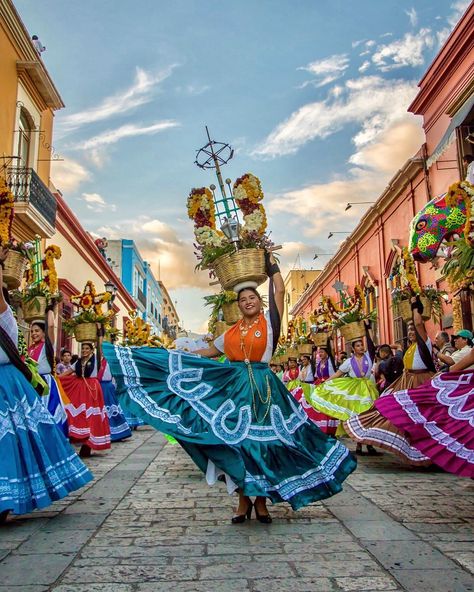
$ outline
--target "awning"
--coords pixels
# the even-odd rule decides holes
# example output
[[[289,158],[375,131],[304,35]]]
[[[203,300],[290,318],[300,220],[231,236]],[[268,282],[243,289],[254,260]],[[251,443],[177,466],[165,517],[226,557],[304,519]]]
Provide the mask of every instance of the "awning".
[[[430,157],[426,160],[426,165],[429,169],[442,155],[448,148],[456,138],[456,128],[460,126],[466,118],[474,105],[474,95],[473,93],[452,118],[449,126],[438,145]]]

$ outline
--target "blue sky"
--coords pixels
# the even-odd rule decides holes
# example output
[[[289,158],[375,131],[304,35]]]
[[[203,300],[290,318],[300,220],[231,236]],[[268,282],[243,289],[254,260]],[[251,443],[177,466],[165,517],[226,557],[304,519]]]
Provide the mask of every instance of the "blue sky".
[[[113,238],[134,238],[156,271],[160,262],[162,280],[170,287],[186,326],[194,330],[201,329],[207,314],[199,299],[210,290],[205,273],[193,274],[192,226],[186,215],[186,197],[191,187],[211,184],[214,178],[194,166],[195,150],[206,143],[204,127],[207,123],[215,139],[232,143],[237,153],[223,173],[233,179],[248,171],[260,176],[266,196],[265,203],[274,240],[283,244],[282,263],[286,270],[293,266],[299,254],[302,266],[322,265],[329,257],[313,260],[314,253],[334,253],[341,235],[327,241],[327,232],[352,230],[364,210],[358,206],[344,214],[345,202],[374,199],[405,160],[416,152],[422,141],[419,119],[406,113],[420,78],[469,2],[465,0],[359,0],[356,4],[334,0],[235,0],[231,2],[204,0],[83,0],[79,2],[16,0],[15,4],[30,33],[38,35],[48,50],[42,55],[67,107],[56,114],[54,150],[65,160],[54,165],[52,178],[88,231]]]

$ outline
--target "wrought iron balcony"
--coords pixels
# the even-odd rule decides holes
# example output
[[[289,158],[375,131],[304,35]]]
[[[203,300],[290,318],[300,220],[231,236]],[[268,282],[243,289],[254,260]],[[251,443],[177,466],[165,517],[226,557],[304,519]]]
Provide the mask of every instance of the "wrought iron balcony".
[[[31,226],[35,233],[49,237],[54,233],[57,207],[56,199],[36,173],[32,168],[22,167],[12,167],[8,169],[8,185],[15,198],[15,214],[24,219],[27,225]]]

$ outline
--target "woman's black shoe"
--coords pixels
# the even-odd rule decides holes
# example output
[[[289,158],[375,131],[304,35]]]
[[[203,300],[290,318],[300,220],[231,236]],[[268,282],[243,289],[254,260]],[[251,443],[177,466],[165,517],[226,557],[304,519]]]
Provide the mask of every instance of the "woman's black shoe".
[[[252,502],[250,502],[247,510],[246,513],[242,514],[237,514],[233,516],[231,520],[232,524],[239,524],[245,522],[246,519],[250,520],[253,506]]]
[[[8,515],[9,515],[10,511],[11,510],[6,510],[2,512],[0,512],[0,524],[2,524],[6,523]]]
[[[373,456],[382,456],[383,454],[383,453],[378,451],[371,445],[367,445],[367,451],[368,455]]]
[[[272,523],[272,518],[268,512],[265,514],[259,514],[256,507],[255,506],[255,511],[256,517],[259,522],[264,524],[268,524]]]

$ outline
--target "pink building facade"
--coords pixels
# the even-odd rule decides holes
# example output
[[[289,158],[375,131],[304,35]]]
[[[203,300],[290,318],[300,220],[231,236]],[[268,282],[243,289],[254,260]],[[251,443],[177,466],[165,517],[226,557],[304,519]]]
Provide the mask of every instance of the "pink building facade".
[[[352,292],[356,283],[363,287],[367,305],[371,309],[376,309],[378,318],[376,333],[379,344],[403,340],[406,335],[406,324],[392,312],[391,291],[395,287],[392,272],[398,264],[401,248],[408,245],[409,225],[412,218],[432,198],[445,192],[449,185],[464,178],[466,172],[462,161],[464,154],[474,154],[474,144],[469,141],[474,139],[474,18],[474,2],[462,18],[419,83],[419,92],[408,110],[422,117],[426,141],[415,156],[407,161],[391,180],[385,191],[364,215],[356,228],[344,242],[317,278],[304,293],[290,312],[295,317],[302,316],[307,319],[320,302],[322,294],[338,299],[334,284],[339,280]],[[421,286],[433,285],[441,289],[449,289],[438,270],[429,264],[417,265]],[[454,296],[461,301],[463,327],[473,329],[474,296],[471,289],[466,289]],[[443,328],[449,330],[452,326],[452,306],[447,303],[440,323],[428,322],[428,330],[433,336],[437,329]],[[344,344],[340,342],[335,345],[340,349]]]

